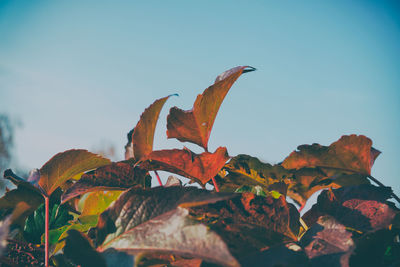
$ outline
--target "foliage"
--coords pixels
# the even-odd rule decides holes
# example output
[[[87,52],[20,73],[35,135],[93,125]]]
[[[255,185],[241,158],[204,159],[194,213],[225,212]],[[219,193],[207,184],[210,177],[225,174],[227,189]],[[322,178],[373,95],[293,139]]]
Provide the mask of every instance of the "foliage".
[[[365,266],[371,263],[376,266],[395,266],[400,264],[400,212],[389,199],[396,196],[389,187],[385,187],[371,175],[371,168],[380,152],[373,147],[370,139],[361,135],[347,135],[328,146],[316,144],[300,146],[279,164],[265,163],[253,156],[242,154],[230,157],[226,147],[219,147],[213,152],[209,151],[208,143],[214,122],[222,102],[235,81],[244,73],[256,70],[244,65],[227,71],[218,76],[214,83],[196,98],[193,109],[185,111],[173,106],[167,118],[167,137],[197,144],[205,150],[201,153],[195,153],[188,148],[153,151],[153,140],[158,117],[169,96],[158,99],[144,111],[137,124],[128,134],[124,161],[114,162],[84,150],[70,150],[57,154],[27,179],[20,178],[9,169],[3,175],[18,187],[6,193],[0,200],[0,211],[3,216],[10,214],[6,222],[0,225],[0,248],[5,252],[0,261],[4,266],[23,265],[44,266],[48,245],[51,257],[49,265],[66,266],[208,266]],[[162,170],[188,178],[201,187],[185,186],[174,176],[165,185],[151,188],[151,171]],[[317,203],[301,217],[299,212],[311,195],[322,189]],[[288,202],[290,198],[299,204],[299,208]],[[215,186],[212,190],[205,189],[207,183]],[[45,208],[43,198],[48,203],[49,213]],[[377,182],[379,186],[372,185],[370,181]]]

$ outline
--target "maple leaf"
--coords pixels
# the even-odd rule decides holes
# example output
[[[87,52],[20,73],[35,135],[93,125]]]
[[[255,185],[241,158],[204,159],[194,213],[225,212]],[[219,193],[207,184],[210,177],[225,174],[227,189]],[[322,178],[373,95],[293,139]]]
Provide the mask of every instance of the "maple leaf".
[[[154,151],[149,154],[148,156],[143,159],[143,163],[140,164],[140,167],[149,171],[152,170],[162,170],[181,175],[185,177],[193,179],[203,185],[217,175],[229,158],[225,147],[219,147],[214,153],[204,152],[200,154],[196,154],[188,149],[186,148],[182,150],[178,149]]]
[[[40,178],[38,182],[39,185],[45,194],[49,196],[56,189],[63,184],[69,179],[76,175],[108,164],[111,161],[98,155],[92,153],[85,150],[77,149],[79,150],[72,149],[59,153],[54,156],[40,168]]]
[[[358,185],[360,186],[344,187],[337,189],[331,189],[323,191],[318,197],[317,203],[313,205],[309,211],[303,215],[303,219],[308,225],[312,225],[321,215],[329,215],[333,217],[338,221],[344,225],[363,232],[367,231],[376,230],[389,227],[392,223],[396,215],[400,213],[393,203],[386,201],[390,198],[392,191],[390,187],[378,187],[371,185]]]
[[[151,177],[147,175],[147,171],[134,165],[130,160],[125,161],[115,162],[101,167],[95,170],[86,173],[72,186],[65,191],[61,198],[63,203],[75,197],[91,191],[118,190],[124,190],[136,185],[145,187],[149,187],[151,184]]]
[[[202,94],[198,95],[191,110],[185,111],[176,107],[171,108],[167,120],[167,134],[168,138],[176,138],[182,142],[190,142],[199,145],[208,151],[208,142],[213,125],[218,111],[226,95],[233,84],[239,77],[243,73],[254,71],[254,68],[247,66],[238,66],[223,73],[217,77],[214,84],[206,89]]]
[[[157,100],[147,108],[145,110],[142,114],[135,128],[131,130],[128,134],[128,142],[125,147],[125,159],[127,160],[133,157],[137,162],[144,156],[150,153],[153,149],[154,134],[158,118],[162,108],[169,97],[173,96],[171,95],[166,97]]]

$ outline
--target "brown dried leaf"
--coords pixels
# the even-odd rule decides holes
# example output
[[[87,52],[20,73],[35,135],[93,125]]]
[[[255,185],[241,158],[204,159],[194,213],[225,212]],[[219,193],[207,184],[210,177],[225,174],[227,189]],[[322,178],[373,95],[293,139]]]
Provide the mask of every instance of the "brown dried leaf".
[[[214,84],[206,89],[202,94],[198,95],[192,109],[187,111],[182,110],[176,107],[171,108],[167,120],[167,134],[168,138],[176,138],[182,142],[189,142],[194,143],[202,147],[208,152],[208,142],[213,124],[221,104],[232,85],[239,77],[243,73],[256,70],[254,68],[247,66],[239,66],[225,72],[218,76]]]
[[[162,170],[167,171],[184,176],[188,178],[194,179],[201,184],[205,184],[215,176],[216,176],[229,158],[225,147],[219,147],[214,153],[204,152],[200,154],[196,154],[193,152],[186,148],[182,150],[176,149],[155,151],[151,152],[148,156],[143,159],[144,160],[140,167],[147,170]]]
[[[368,138],[362,135],[350,135],[348,136],[343,136],[337,141],[333,143],[328,147],[317,144],[309,145],[302,145],[298,147],[298,151],[293,152],[283,161],[282,166],[287,169],[300,169],[306,167],[323,167],[331,169],[339,169],[346,170],[361,174],[370,175],[371,169],[376,157],[381,153],[372,147],[372,141]]]
[[[157,100],[147,108],[145,110],[142,114],[135,128],[131,130],[128,134],[128,142],[125,147],[125,160],[133,158],[137,161],[141,159],[144,156],[148,154],[153,150],[153,146],[154,134],[158,118],[162,108],[167,100],[171,95]]]
[[[82,176],[72,187],[68,188],[62,196],[62,203],[64,203],[70,199],[88,192],[94,191],[115,190],[124,190],[133,186],[138,185],[145,187],[151,186],[151,177],[147,173],[147,172],[139,167],[135,167],[131,161],[122,161],[120,162],[115,162],[84,174]]]

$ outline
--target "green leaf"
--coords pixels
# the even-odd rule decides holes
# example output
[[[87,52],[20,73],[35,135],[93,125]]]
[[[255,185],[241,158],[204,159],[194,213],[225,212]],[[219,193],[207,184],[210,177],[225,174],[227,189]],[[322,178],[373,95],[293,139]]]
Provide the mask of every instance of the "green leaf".
[[[80,199],[79,203],[80,202],[83,202],[83,208],[80,217],[84,216],[97,215],[101,213],[107,208],[109,207],[111,203],[117,199],[121,194],[124,191],[100,191],[96,192],[93,192],[88,194],[88,196],[84,199]]]
[[[128,134],[128,142],[125,148],[125,159],[134,158],[137,162],[144,156],[148,155],[149,153],[153,151],[153,146],[154,134],[158,118],[162,108],[168,99],[171,95],[157,100],[144,111],[141,116],[135,128],[131,130]]]
[[[41,243],[41,236],[43,235],[45,227],[45,207],[43,203],[34,213],[30,215],[26,221],[24,229],[24,236],[26,240],[32,243],[39,244]],[[56,204],[50,205],[49,216],[49,230],[59,228],[63,226],[68,223],[68,221],[73,219],[73,216],[69,214],[67,209],[63,206],[60,206]]]
[[[167,118],[167,134],[168,138],[176,138],[182,142],[190,142],[199,145],[208,151],[208,142],[215,119],[219,109],[226,95],[233,84],[240,76],[243,73],[256,70],[254,68],[246,66],[240,66],[231,69],[223,73],[217,77],[214,84],[206,89],[202,94],[198,95],[192,109],[187,111],[174,107],[170,109],[170,112]]]
[[[77,150],[73,149],[57,154],[51,158],[48,162],[43,165],[40,170],[40,178],[38,183],[40,187],[41,187],[45,194],[50,195],[54,191],[60,186],[64,184],[67,180],[81,173],[109,164],[111,161],[98,155],[92,153],[85,150]]]

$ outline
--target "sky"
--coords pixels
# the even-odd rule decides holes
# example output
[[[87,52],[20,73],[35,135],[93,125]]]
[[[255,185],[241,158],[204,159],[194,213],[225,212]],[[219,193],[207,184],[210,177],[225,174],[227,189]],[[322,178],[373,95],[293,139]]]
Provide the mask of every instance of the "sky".
[[[197,152],[203,151],[194,145],[166,138],[166,117],[170,108],[174,106],[190,110],[197,95],[210,85],[219,74],[235,66],[248,65],[255,67],[257,71],[244,74],[234,85],[223,102],[210,137],[209,148],[212,152],[219,146],[226,146],[230,155],[248,154],[270,163],[279,163],[301,144],[319,143],[327,146],[346,134],[362,134],[372,139],[374,147],[382,151],[371,174],[400,194],[400,166],[398,158],[400,147],[400,5],[394,1],[343,1],[155,1],[40,1],[0,0],[0,112],[8,114],[22,125],[16,131],[14,164],[27,169],[39,168],[56,153],[73,148],[82,148],[92,151],[104,146],[113,145],[116,149],[115,160],[123,160],[127,132],[135,126],[143,110],[158,98],[176,93],[180,96],[170,98],[161,113],[153,149],[180,148],[184,145]]]

